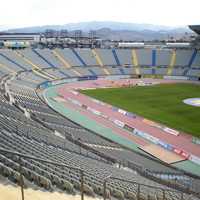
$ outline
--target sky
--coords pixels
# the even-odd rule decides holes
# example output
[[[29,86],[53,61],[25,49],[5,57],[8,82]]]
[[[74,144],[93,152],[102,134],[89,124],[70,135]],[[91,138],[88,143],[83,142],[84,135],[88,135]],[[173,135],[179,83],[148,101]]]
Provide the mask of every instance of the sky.
[[[145,23],[158,25],[175,26],[184,26],[190,24],[200,24],[200,16],[199,12],[200,4],[200,0],[0,0],[1,9],[0,12],[0,30],[9,28],[13,28],[46,25],[60,25],[70,23],[90,21],[114,21],[136,23]]]

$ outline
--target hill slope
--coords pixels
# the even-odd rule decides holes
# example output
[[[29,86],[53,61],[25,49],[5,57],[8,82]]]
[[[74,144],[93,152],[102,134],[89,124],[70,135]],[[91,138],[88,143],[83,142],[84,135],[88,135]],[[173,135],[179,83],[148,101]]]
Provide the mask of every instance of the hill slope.
[[[82,30],[84,36],[88,36],[88,32],[91,30],[95,30],[98,37],[101,37],[102,39],[119,40],[153,40],[157,39],[159,40],[164,39],[168,39],[169,35],[175,37],[175,38],[179,38],[184,36],[185,32],[189,33],[193,33],[192,32],[188,27],[174,27],[164,26],[149,24],[144,24],[128,23],[122,22],[102,21],[89,21],[91,22],[86,22],[72,23],[61,25],[51,25],[41,26],[29,27],[13,29],[10,29],[6,32],[13,32],[18,33],[23,32],[27,33],[38,32],[43,32],[47,29],[52,29],[56,30],[67,29],[69,32],[69,34],[73,35],[75,30]]]

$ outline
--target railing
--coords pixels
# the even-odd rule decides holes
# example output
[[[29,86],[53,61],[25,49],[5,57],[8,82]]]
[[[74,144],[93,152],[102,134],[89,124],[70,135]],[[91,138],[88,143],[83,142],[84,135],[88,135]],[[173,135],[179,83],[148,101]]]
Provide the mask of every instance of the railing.
[[[196,195],[200,196],[199,188],[197,186],[196,188],[196,184],[195,180],[199,182],[200,185],[200,179],[196,179],[186,175],[185,174],[184,172],[178,171],[173,173],[171,172],[165,172],[147,169],[142,166],[131,161],[125,161],[124,163],[123,161],[123,166],[127,167],[135,171],[142,176],[159,183],[167,186],[171,188],[176,189],[183,192],[196,194]]]
[[[145,169],[141,166],[132,162],[128,162],[130,161],[126,162],[125,162],[124,166],[126,166],[136,171],[141,175],[157,182],[168,186],[174,188],[181,190],[182,192],[186,192],[190,193],[191,192],[195,193],[198,192],[194,190],[192,186],[194,185],[192,182],[192,180],[185,178],[185,181],[182,180],[184,179],[176,179],[175,176],[179,176],[180,174],[176,173],[172,175],[174,175],[174,179],[170,177],[171,173],[162,172],[152,171]],[[121,162],[119,160],[112,158],[91,148],[80,142],[82,141],[74,140],[69,136],[68,135],[68,140],[78,145],[83,148],[88,150],[98,155],[111,162],[117,163]],[[198,193],[197,193],[198,195],[200,194]]]
[[[193,193],[199,195],[200,195],[199,192],[196,187],[192,187],[194,186],[193,179],[188,176],[185,176],[183,172],[182,174],[178,172],[177,173],[173,173],[174,178],[171,178],[172,173],[168,172],[164,172],[152,171],[148,169],[146,169],[142,166],[131,161],[124,160],[123,164],[117,159],[107,155],[92,148],[84,144],[81,140],[77,140],[75,139],[67,133],[66,132],[65,138],[66,136],[66,139],[75,144],[86,150],[95,154],[103,158],[102,160],[103,162],[107,161],[109,163],[117,163],[121,164],[125,167],[127,167],[135,171],[142,176],[174,189],[177,189],[183,192],[189,193]],[[36,121],[45,125],[45,127],[53,131],[55,131],[45,124],[44,124],[38,119],[33,116],[31,116],[32,119]],[[44,138],[46,144],[51,144],[49,143],[51,140],[51,136],[49,135]],[[16,133],[19,134],[20,130],[20,128],[16,127]],[[178,179],[178,176],[185,177],[184,179]],[[29,135],[28,131],[25,135],[27,138]],[[64,147],[64,142],[63,140],[63,145],[61,144],[62,147]],[[86,155],[82,154],[84,155],[82,156],[88,156]],[[3,127],[6,128],[6,127],[7,126]]]
[[[102,185],[102,190],[103,192],[101,194],[105,200],[112,197],[116,197],[114,199],[126,198],[130,198],[130,194],[135,199],[140,200],[143,194],[150,189],[153,189],[155,192],[155,198],[160,198],[158,199],[166,200],[167,198],[168,193],[173,194],[174,194],[177,200],[184,200],[184,193],[182,192],[164,188],[147,185],[135,182],[130,180],[126,180],[116,177],[112,176],[112,173],[105,178],[105,179],[100,181]],[[81,195],[80,193],[81,200],[84,200],[85,190],[84,188],[85,182],[88,176],[92,176],[93,175],[77,167],[74,167],[61,163],[54,162],[50,160],[41,159],[36,157],[15,152],[1,148],[0,149],[0,154],[3,155],[9,155],[17,157],[19,166],[18,171],[20,174],[20,180],[18,184],[20,185],[21,193],[21,200],[25,200],[25,197],[24,192],[25,194],[24,185],[24,179],[22,169],[23,168],[22,163],[22,159],[26,159],[36,161],[38,161],[42,163],[50,164],[56,166],[70,169],[78,171],[80,176],[80,189]],[[133,185],[136,190],[136,191],[124,194],[119,192],[118,190],[118,193],[111,192],[112,183],[113,181],[117,181],[119,182]],[[149,193],[148,195],[147,199],[148,197],[149,199]]]
[[[40,159],[29,155],[25,155],[17,152],[14,152],[0,148],[1,155],[2,154],[9,154],[14,155],[19,157],[19,161],[18,159],[19,164],[20,182],[21,192],[22,200],[26,199],[24,197],[24,182],[23,178],[22,169],[21,159],[24,158],[31,159],[37,161],[39,161],[45,163],[52,164],[56,166],[64,167],[72,169],[77,170],[80,172],[81,178],[81,200],[85,199],[84,198],[84,187],[83,189],[84,181],[84,171],[79,168],[75,167],[73,167],[60,163],[56,163],[52,161],[48,160]]]

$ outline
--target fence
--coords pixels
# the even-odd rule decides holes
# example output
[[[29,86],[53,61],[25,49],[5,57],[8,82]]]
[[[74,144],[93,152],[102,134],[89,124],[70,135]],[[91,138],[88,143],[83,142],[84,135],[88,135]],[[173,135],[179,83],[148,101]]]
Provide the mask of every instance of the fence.
[[[175,196],[177,200],[181,200],[185,199],[184,197],[184,193],[182,192],[164,188],[147,185],[128,180],[125,180],[118,177],[113,177],[111,173],[110,175],[103,180],[101,181],[102,189],[98,194],[102,196],[103,196],[104,200],[114,198],[112,197],[119,199],[129,198],[140,200],[148,190],[152,189],[156,192],[154,194],[156,198],[156,199],[160,199],[164,200],[169,199],[166,197],[170,195]],[[84,196],[89,191],[86,191],[85,186],[87,183],[86,184],[86,180],[88,180],[88,176],[92,174],[86,172],[79,168],[70,166],[60,163],[56,163],[50,160],[47,160],[38,158],[28,155],[23,154],[16,152],[11,151],[0,148],[0,155],[4,155],[12,157],[17,156],[17,160],[19,165],[18,171],[20,175],[18,181],[19,179],[18,184],[20,185],[21,191],[21,200],[25,200],[24,191],[24,176],[23,167],[22,162],[23,164],[23,159],[26,159],[36,161],[43,163],[50,164],[58,167],[62,167],[66,170],[67,169],[75,170],[79,172],[80,178],[80,194],[81,200],[84,200]],[[121,183],[119,184],[126,184],[128,188],[129,185],[134,186],[134,192],[132,189],[125,191],[121,192],[120,190],[115,190],[112,188],[112,184],[117,181]],[[147,199],[151,199],[151,198],[148,193]]]
[[[80,147],[80,151],[79,151],[80,154],[86,157],[91,157],[85,153],[81,152],[81,148],[90,151],[99,156],[99,158],[103,158],[100,161],[112,164],[110,163],[120,163],[121,166],[127,167],[135,171],[142,176],[146,177],[146,178],[154,181],[163,185],[165,185],[173,189],[174,189],[187,193],[192,193],[200,196],[199,192],[199,188],[194,184],[196,184],[193,180],[193,179],[188,176],[185,176],[184,173],[173,173],[173,178],[171,173],[165,172],[151,171],[153,170],[146,169],[142,166],[132,162],[133,161],[124,160],[121,164],[120,161],[113,158],[108,157],[108,155],[104,155],[103,153],[95,151],[95,150],[82,143],[81,141],[73,139],[73,137],[72,137],[66,133],[66,138],[70,141],[76,144]],[[21,136],[25,136],[29,138],[29,131],[25,133],[24,130],[21,130],[20,127],[16,126],[16,133]],[[43,139],[44,144],[53,145],[51,141],[51,137],[54,137],[49,135],[48,136],[46,135]],[[61,142],[60,147],[64,149],[65,149],[65,142],[59,141]],[[66,150],[70,151],[69,149]],[[200,179],[199,182],[200,184]]]

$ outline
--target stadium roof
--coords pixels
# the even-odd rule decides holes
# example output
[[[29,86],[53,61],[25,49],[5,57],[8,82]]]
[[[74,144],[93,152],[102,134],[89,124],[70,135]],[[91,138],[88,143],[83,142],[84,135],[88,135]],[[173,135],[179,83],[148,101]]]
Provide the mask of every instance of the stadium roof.
[[[199,35],[200,35],[200,25],[189,25],[189,28]]]

